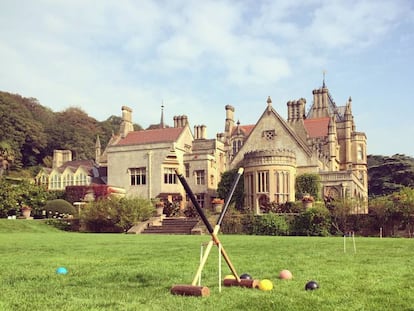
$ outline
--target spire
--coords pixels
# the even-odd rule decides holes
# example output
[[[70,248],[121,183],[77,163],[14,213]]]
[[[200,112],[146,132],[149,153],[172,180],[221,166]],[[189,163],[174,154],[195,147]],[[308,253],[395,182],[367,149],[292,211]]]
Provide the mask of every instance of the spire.
[[[160,124],[160,128],[165,128],[164,119],[164,110],[163,112],[164,108],[163,102],[162,100],[161,111],[161,117]]]
[[[325,88],[326,88],[325,80],[325,76],[327,71],[325,70],[323,70],[323,83],[322,87]]]
[[[271,111],[272,107],[272,101],[270,96],[268,96],[267,101],[266,101],[268,105],[267,109],[269,113]]]

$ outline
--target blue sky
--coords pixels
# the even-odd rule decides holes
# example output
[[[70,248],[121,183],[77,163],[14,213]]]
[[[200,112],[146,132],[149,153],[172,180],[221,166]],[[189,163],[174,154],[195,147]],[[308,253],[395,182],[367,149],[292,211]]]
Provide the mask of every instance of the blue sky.
[[[274,108],[286,119],[286,101],[306,98],[308,109],[312,102],[312,90],[322,85],[323,70],[326,70],[326,84],[337,105],[344,105],[351,95],[357,130],[366,133],[368,140],[368,154],[390,155],[398,153],[414,156],[413,85],[414,59],[414,2],[410,0],[335,0],[329,1],[309,0],[181,1],[175,0],[157,1],[73,0],[69,1],[49,0],[25,1],[0,1],[0,90],[37,98],[41,104],[55,111],[61,111],[71,106],[80,107],[91,116],[102,121],[113,115],[121,116],[121,106],[125,105],[133,108],[133,121],[145,127],[160,120],[160,107],[163,101],[165,118],[168,124],[173,125],[173,116],[187,114],[191,126],[205,124],[209,139],[223,131],[225,115],[224,105],[230,104],[235,107],[235,117],[243,124],[254,124],[266,107],[267,96],[271,96]]]

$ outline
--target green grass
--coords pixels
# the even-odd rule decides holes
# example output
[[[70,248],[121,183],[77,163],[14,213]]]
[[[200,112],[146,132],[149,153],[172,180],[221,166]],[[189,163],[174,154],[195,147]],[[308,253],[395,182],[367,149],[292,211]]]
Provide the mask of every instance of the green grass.
[[[213,248],[203,273],[203,285],[210,287],[211,296],[202,298],[170,295],[170,287],[175,284],[190,284],[198,265],[201,243],[209,241],[209,236],[162,236],[111,234],[85,234],[61,232],[33,220],[0,220],[0,310],[213,310],[414,310],[414,286],[413,277],[414,255],[414,241],[409,239],[356,238],[357,253],[353,254],[352,239],[347,240],[347,254],[343,250],[343,238],[238,236],[220,235],[220,239],[239,273],[249,273],[258,279],[269,278],[275,287],[270,292],[236,287],[218,289],[218,261],[217,248]],[[292,281],[278,280],[278,271],[288,269],[295,275]],[[321,289],[314,291],[304,291],[305,282],[312,279],[318,281]],[[67,275],[59,275],[54,272],[58,266],[65,266],[69,271]],[[223,260],[223,276],[230,273]]]

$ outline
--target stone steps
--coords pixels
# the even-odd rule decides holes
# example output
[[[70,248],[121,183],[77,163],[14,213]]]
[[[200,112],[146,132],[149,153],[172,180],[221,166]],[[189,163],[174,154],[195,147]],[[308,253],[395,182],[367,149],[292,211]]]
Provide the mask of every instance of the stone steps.
[[[198,219],[193,218],[177,217],[168,217],[163,219],[160,226],[150,226],[146,228],[142,231],[142,234],[192,234],[191,230],[197,225]]]

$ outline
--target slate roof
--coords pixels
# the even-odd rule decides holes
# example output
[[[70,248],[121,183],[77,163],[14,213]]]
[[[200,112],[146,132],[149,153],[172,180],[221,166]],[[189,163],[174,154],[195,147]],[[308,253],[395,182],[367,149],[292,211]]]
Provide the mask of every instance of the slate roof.
[[[184,129],[184,126],[179,128],[169,128],[155,129],[147,130],[135,131],[128,133],[126,137],[121,139],[116,145],[118,146],[133,145],[146,144],[150,143],[154,143],[173,142],[177,140]]]
[[[321,118],[317,118],[305,119],[304,121],[304,125],[307,132],[310,138],[325,137],[328,135],[328,130],[330,118],[328,117],[325,117]]]

